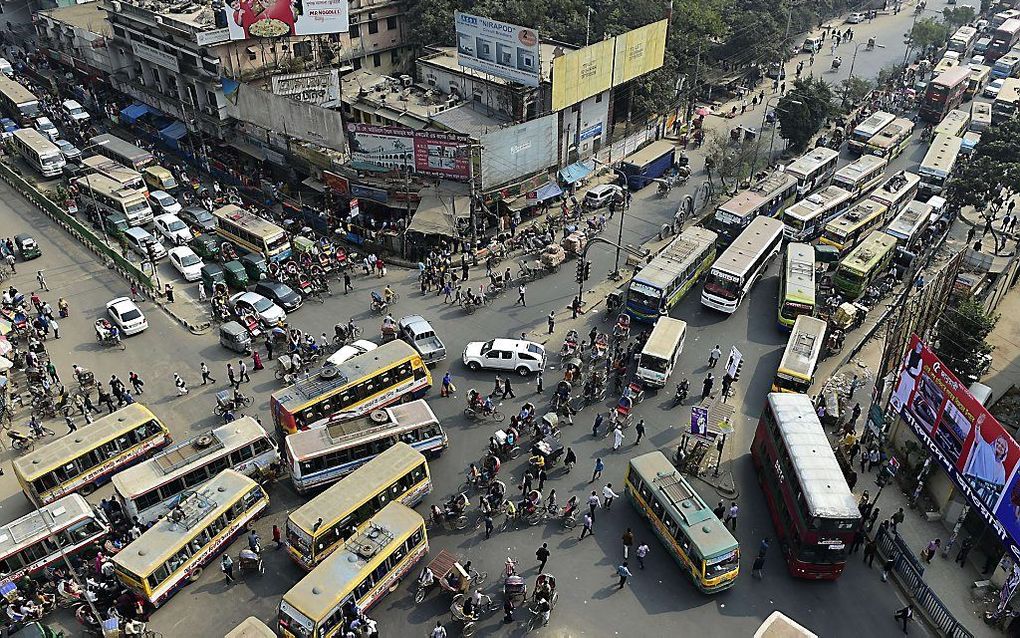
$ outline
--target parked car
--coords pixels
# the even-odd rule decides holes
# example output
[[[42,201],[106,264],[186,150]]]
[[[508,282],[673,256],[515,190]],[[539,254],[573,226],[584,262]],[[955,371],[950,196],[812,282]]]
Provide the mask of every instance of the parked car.
[[[215,230],[216,226],[216,221],[214,216],[202,207],[194,206],[189,206],[180,211],[179,217],[198,232],[211,232]]]
[[[546,351],[543,345],[531,341],[499,338],[484,342],[472,342],[468,343],[462,355],[463,363],[469,368],[474,371],[484,368],[490,369],[515,371],[522,376],[543,370],[546,363]]]
[[[862,12],[854,12],[849,15],[846,20],[846,23],[851,24],[858,24],[863,23],[866,19],[866,14]]]
[[[62,103],[62,108],[64,112],[69,118],[77,123],[83,124],[88,122],[90,118],[89,114],[76,100],[67,100]]]
[[[397,325],[399,337],[417,350],[426,364],[433,364],[446,358],[447,354],[445,346],[429,322],[420,315],[408,315],[399,320]]]
[[[584,197],[583,202],[584,207],[588,210],[594,210],[608,205],[611,200],[619,195],[622,195],[622,187],[612,184],[601,184],[593,187],[587,191]]]
[[[175,215],[182,211],[182,206],[174,197],[164,191],[158,190],[150,191],[150,198],[153,203],[155,208],[159,211]]]
[[[164,246],[156,238],[143,228],[139,227],[133,227],[126,230],[123,237],[132,250],[146,260],[153,258],[159,260],[166,256],[167,252]],[[151,256],[149,246],[152,245]]]
[[[55,142],[59,137],[59,131],[49,118],[44,116],[45,117],[40,117],[35,120],[35,129],[44,136],[48,138],[51,142]]]
[[[287,285],[281,282],[272,280],[265,280],[257,282],[252,291],[269,299],[285,310],[288,314],[301,307],[303,301],[301,295],[296,292]]]
[[[277,305],[262,295],[252,292],[241,292],[229,297],[229,304],[238,314],[247,313],[255,313],[266,325],[275,325],[278,321],[286,319],[286,313]]]
[[[359,355],[376,349],[378,345],[368,340],[360,339],[342,347],[327,358],[326,365],[339,365]]]
[[[59,139],[54,142],[59,149],[67,163],[78,162],[81,158],[82,152],[71,143],[63,139]]]
[[[1004,84],[1005,80],[1004,78],[999,78],[989,83],[983,91],[983,96],[995,99],[997,97]]]
[[[154,218],[153,223],[157,233],[167,240],[169,244],[177,246],[187,244],[192,238],[192,234],[187,225],[174,214],[161,214]]]
[[[122,297],[111,300],[106,306],[108,315],[112,320],[125,335],[133,335],[141,332],[148,328],[148,325],[144,315],[133,301],[127,297]]]
[[[168,252],[169,260],[174,267],[182,276],[187,282],[196,281],[201,278],[201,268],[205,265],[202,259],[190,248],[186,246],[178,246],[173,248]]]

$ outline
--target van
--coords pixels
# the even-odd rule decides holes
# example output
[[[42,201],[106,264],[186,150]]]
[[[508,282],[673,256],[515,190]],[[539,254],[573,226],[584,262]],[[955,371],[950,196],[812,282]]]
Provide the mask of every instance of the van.
[[[90,119],[90,114],[83,108],[81,104],[74,100],[67,100],[62,103],[62,108],[64,112],[70,119],[79,124],[86,124]]]
[[[823,40],[821,36],[811,36],[806,38],[802,46],[801,51],[805,53],[816,53],[822,49],[823,44]]]
[[[142,173],[145,183],[153,190],[161,190],[167,192],[177,189],[179,185],[169,170],[157,165],[153,165],[143,169]]]
[[[14,74],[14,70],[12,66],[9,61],[4,58],[0,57],[0,72],[9,77],[13,78]]]
[[[149,257],[148,245],[153,245],[153,257],[156,259],[161,259],[166,256],[167,251],[159,241],[147,231],[138,227],[134,227],[124,231],[123,237],[132,250],[147,260]]]

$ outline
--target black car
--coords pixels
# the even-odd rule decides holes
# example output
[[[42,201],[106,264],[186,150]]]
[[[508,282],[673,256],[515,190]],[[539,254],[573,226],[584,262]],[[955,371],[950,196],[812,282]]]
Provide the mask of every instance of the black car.
[[[297,309],[302,305],[302,297],[287,285],[277,281],[269,280],[264,280],[255,285],[252,291],[267,298],[275,303],[288,313],[292,312]]]
[[[216,221],[214,216],[209,212],[203,208],[198,206],[187,206],[177,214],[179,218],[198,232],[214,232],[216,227]]]

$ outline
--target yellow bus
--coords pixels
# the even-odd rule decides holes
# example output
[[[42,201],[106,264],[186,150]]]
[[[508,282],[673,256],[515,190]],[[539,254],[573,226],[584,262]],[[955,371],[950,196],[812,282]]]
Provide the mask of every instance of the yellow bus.
[[[348,623],[381,599],[385,594],[395,589],[401,580],[428,551],[425,521],[419,514],[399,502],[391,502],[338,550],[329,556],[283,596],[278,609],[278,631],[283,638],[329,638],[343,635]]]
[[[141,460],[172,441],[167,427],[145,406],[135,402],[80,428],[76,432],[50,442],[16,459],[13,463],[15,474],[26,495],[36,506],[49,503],[70,493],[89,494],[99,485],[109,480],[113,474]]]
[[[806,394],[812,385],[815,372],[821,357],[827,325],[825,321],[805,315],[799,315],[796,320],[772,385],[772,392],[790,392]]]
[[[962,137],[967,130],[971,117],[967,111],[960,109],[954,109],[949,112],[938,125],[934,126],[933,135],[943,134],[952,137]]]
[[[883,128],[869,140],[866,146],[866,152],[891,160],[899,155],[906,147],[909,142],[914,125],[911,120],[904,118],[897,118]]]
[[[661,452],[655,451],[631,458],[625,481],[626,492],[633,505],[649,523],[667,551],[703,593],[714,593],[727,589],[735,583],[739,570],[740,552],[738,542],[705,501]]]
[[[286,230],[258,216],[235,205],[231,204],[212,211],[217,223],[216,234],[236,244],[245,250],[262,254],[268,262],[281,262],[289,259],[292,254],[292,248]]]
[[[885,223],[888,211],[887,206],[871,199],[859,202],[840,216],[826,224],[820,242],[837,248],[841,254],[848,252],[869,232]]]
[[[277,638],[277,633],[260,620],[252,616],[247,618],[236,627],[225,635],[225,638]]]
[[[415,506],[431,491],[432,485],[426,457],[405,443],[398,442],[291,513],[287,518],[286,533],[289,554],[304,570],[310,570],[350,537],[361,526],[390,502],[397,501],[409,507]]]
[[[231,543],[234,538],[245,531],[250,523],[269,506],[269,496],[255,481],[233,470],[227,469],[200,488],[181,500],[170,513],[111,558],[118,579],[129,589],[156,607],[161,605],[186,584],[197,579],[203,568]]]
[[[778,324],[783,331],[793,329],[797,317],[803,315],[812,316],[815,310],[816,294],[815,265],[815,253],[813,245],[791,242],[787,246],[784,262],[780,275],[780,302],[778,316]]]
[[[273,393],[270,399],[270,410],[277,429],[285,435],[363,416],[397,401],[422,398],[432,385],[431,375],[418,352],[404,341],[392,340],[367,353],[353,358],[337,366],[326,366],[316,373],[301,379],[292,386]]]

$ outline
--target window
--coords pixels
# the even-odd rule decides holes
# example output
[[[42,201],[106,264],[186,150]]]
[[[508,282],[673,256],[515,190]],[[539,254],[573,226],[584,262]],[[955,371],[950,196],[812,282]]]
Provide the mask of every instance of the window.
[[[379,30],[377,21],[372,21],[368,23],[368,30],[369,34],[377,34]]]
[[[249,61],[255,61],[257,56],[255,50],[251,48],[247,48],[247,56]]]
[[[312,46],[310,42],[304,41],[294,43],[292,49],[294,56],[303,57],[307,57],[312,55]],[[351,37],[357,37],[353,34],[357,26],[351,25]]]
[[[372,55],[373,67],[377,67],[381,66],[381,55],[378,53]]]
[[[390,62],[395,65],[399,63],[399,49],[392,49],[390,52]]]
[[[362,63],[360,58],[357,58],[353,59],[353,66],[354,70],[358,70],[362,68]]]
[[[360,26],[357,24],[351,24],[349,27],[349,34],[351,39],[360,37]]]
[[[387,30],[393,30],[398,28],[397,20],[397,16],[391,16],[386,18]]]
[[[596,103],[601,103],[601,102],[603,98],[603,93],[600,93],[595,96],[596,98]]]

